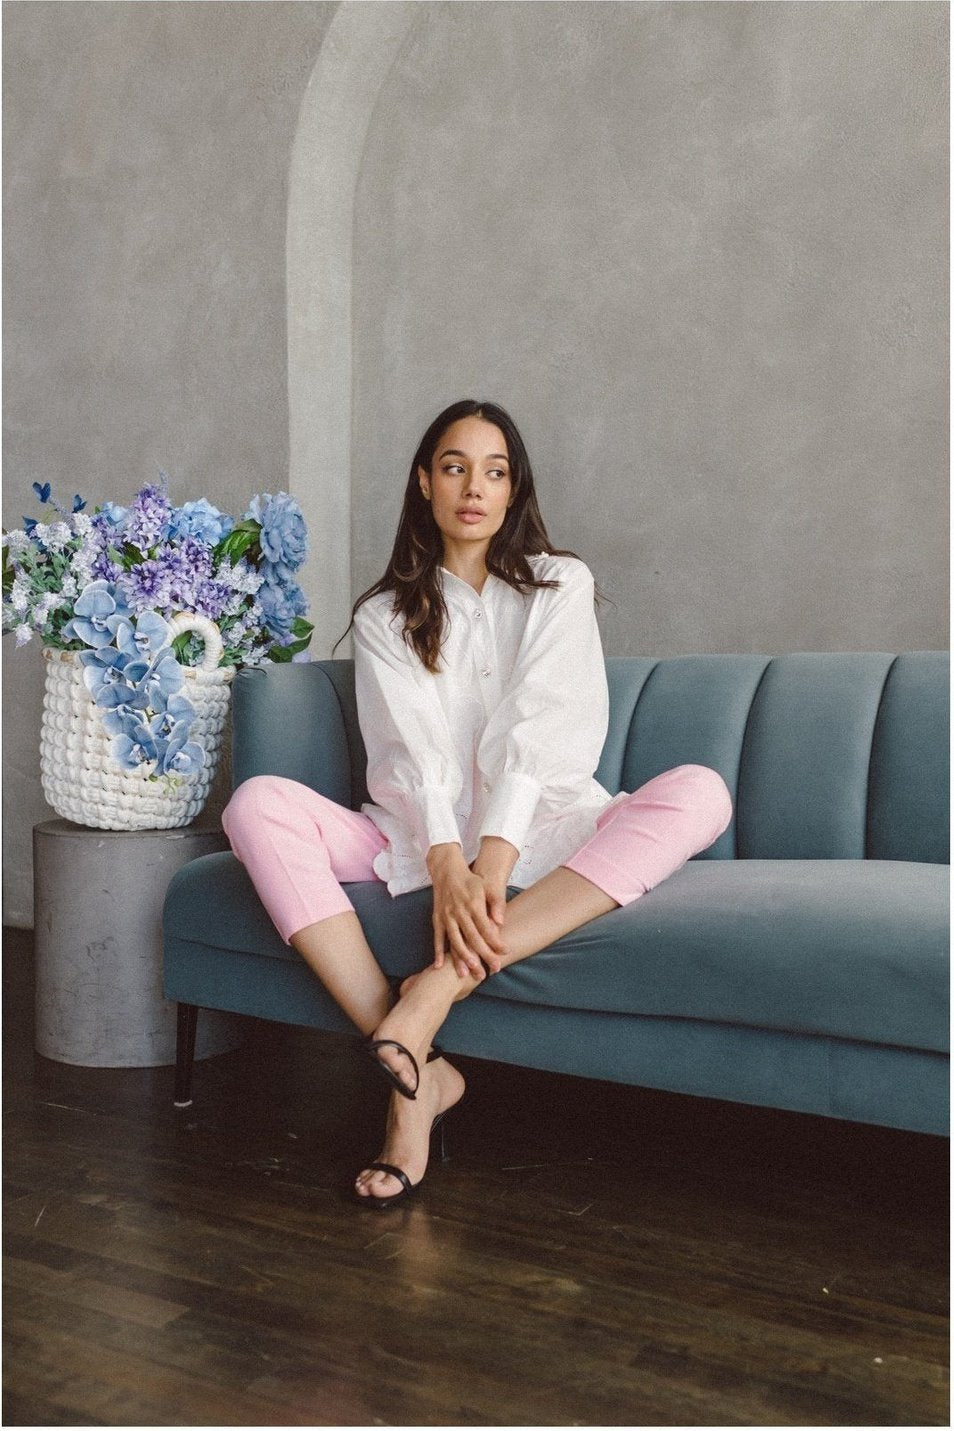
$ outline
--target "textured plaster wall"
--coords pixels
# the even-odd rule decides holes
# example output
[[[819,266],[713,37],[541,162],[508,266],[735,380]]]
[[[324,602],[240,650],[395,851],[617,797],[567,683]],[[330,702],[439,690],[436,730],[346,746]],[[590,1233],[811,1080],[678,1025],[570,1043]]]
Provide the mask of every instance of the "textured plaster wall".
[[[203,494],[230,511],[258,490],[279,490],[289,480],[285,292],[285,238],[288,163],[301,99],[336,6],[329,3],[46,3],[36,0],[3,6],[4,160],[4,526],[19,525],[33,479],[50,480],[61,496],[122,500],[163,468],[176,501]],[[4,638],[4,918],[13,924],[32,922],[31,828],[52,815],[40,791],[37,742],[43,675],[39,650],[14,651]]]
[[[616,604],[602,615],[610,654],[917,648],[946,646],[948,6],[904,3],[438,4],[423,6],[379,97],[360,172],[354,238],[353,592],[378,577],[388,554],[411,455],[429,418],[458,396],[493,397],[511,410],[527,440],[552,538],[582,554]]]
[[[353,562],[350,596],[378,576],[391,543],[406,467],[420,432],[436,408],[468,391],[508,403],[527,435],[552,536],[587,558],[616,604],[602,618],[609,653],[935,647],[945,645],[947,72],[948,7],[935,3],[520,4],[420,3],[394,52],[374,61],[384,74],[357,178],[350,281],[350,364],[341,372],[310,364],[313,381],[339,385],[352,414]],[[163,466],[178,500],[201,491],[224,507],[288,481],[285,280],[286,181],[300,104],[337,7],[319,3],[31,3],[4,6],[5,524],[18,524],[32,479],[50,479],[60,493],[121,499]],[[50,813],[40,794],[36,748],[42,677],[39,653],[5,646],[5,918],[30,922],[30,826]],[[327,176],[331,160],[318,125],[298,170]],[[330,66],[346,95],[347,45]],[[315,471],[315,485],[349,475]]]

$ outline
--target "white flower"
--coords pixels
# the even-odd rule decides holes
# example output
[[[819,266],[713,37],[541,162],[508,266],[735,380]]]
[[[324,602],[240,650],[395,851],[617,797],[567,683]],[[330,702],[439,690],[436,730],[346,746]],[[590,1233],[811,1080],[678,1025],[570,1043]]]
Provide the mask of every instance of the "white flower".
[[[44,624],[52,611],[64,604],[63,597],[54,592],[47,592],[41,598],[34,609],[33,616],[34,626],[38,628]]]
[[[264,580],[264,576],[244,562],[241,561],[233,567],[224,562],[217,573],[219,580],[228,585],[230,589],[245,594],[254,594],[258,591]]]
[[[89,551],[82,548],[74,554],[71,560],[70,567],[76,581],[82,587],[90,583],[93,579],[93,570],[96,557],[95,551]]]
[[[78,594],[79,589],[78,584],[73,574],[67,573],[63,579],[61,585],[61,595],[68,601],[74,599]]]
[[[52,552],[60,551],[70,542],[73,534],[65,521],[60,521],[48,526],[45,542],[48,550]]]
[[[7,547],[12,557],[22,556],[31,546],[31,541],[25,531],[16,529],[6,534],[2,539],[2,544]]]
[[[16,576],[10,594],[10,604],[17,615],[24,615],[28,609],[30,592],[30,583],[24,576]]]
[[[15,643],[18,648],[28,643],[31,639],[33,634],[29,625],[25,624],[20,624],[15,629]]]
[[[88,535],[93,529],[92,518],[84,512],[73,513],[72,519],[74,532],[82,536]]]
[[[37,523],[33,529],[32,534],[33,540],[45,548],[48,544],[50,530],[50,526],[46,524]]]

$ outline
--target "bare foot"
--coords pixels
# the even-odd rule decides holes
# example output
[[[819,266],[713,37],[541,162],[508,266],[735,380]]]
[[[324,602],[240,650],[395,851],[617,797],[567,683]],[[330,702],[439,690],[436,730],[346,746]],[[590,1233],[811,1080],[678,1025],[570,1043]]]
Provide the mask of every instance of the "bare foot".
[[[431,1128],[435,1117],[455,1105],[463,1096],[465,1085],[462,1075],[442,1057],[421,1066],[421,1080],[416,1100],[411,1101],[394,1092],[391,1096],[383,1151],[376,1161],[388,1162],[402,1169],[413,1186],[420,1182],[427,1168]],[[355,1180],[356,1191],[362,1196],[388,1197],[403,1191],[403,1185],[396,1177],[380,1170],[364,1169]]]

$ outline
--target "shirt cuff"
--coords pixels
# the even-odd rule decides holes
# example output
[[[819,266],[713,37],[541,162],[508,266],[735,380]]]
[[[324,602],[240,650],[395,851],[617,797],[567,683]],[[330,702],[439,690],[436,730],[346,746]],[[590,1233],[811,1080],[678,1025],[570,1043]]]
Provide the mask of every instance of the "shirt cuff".
[[[495,836],[505,839],[519,851],[523,848],[538,804],[542,786],[538,781],[527,775],[511,772],[502,775],[498,780],[491,795],[480,829],[480,837]]]
[[[457,821],[452,802],[442,787],[425,786],[420,790],[418,804],[422,850],[425,855],[432,845],[447,843],[462,843]]]

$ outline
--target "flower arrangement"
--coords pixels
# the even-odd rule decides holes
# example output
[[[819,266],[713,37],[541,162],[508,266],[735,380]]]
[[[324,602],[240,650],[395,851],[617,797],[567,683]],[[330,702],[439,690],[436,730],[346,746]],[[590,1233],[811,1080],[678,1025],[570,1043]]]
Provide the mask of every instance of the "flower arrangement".
[[[222,637],[221,666],[233,667],[296,659],[307,649],[313,628],[304,618],[307,603],[295,576],[308,551],[305,523],[299,505],[286,493],[256,495],[239,522],[202,498],[176,508],[169,499],[164,473],[159,484],[145,485],[127,508],[107,501],[88,516],[85,501],[77,494],[68,512],[53,499],[49,483],[32,485],[41,504],[51,504],[59,519],[46,523],[24,517],[24,528],[3,534],[2,628],[14,631],[17,647],[38,635],[45,648],[78,654],[87,691],[100,710],[103,729],[111,736],[110,757],[124,770],[136,770],[154,780],[194,774],[205,762],[203,746],[190,738],[195,709],[183,693],[184,669],[204,661],[205,641],[194,629],[178,631],[175,618],[189,612],[194,626]]]

